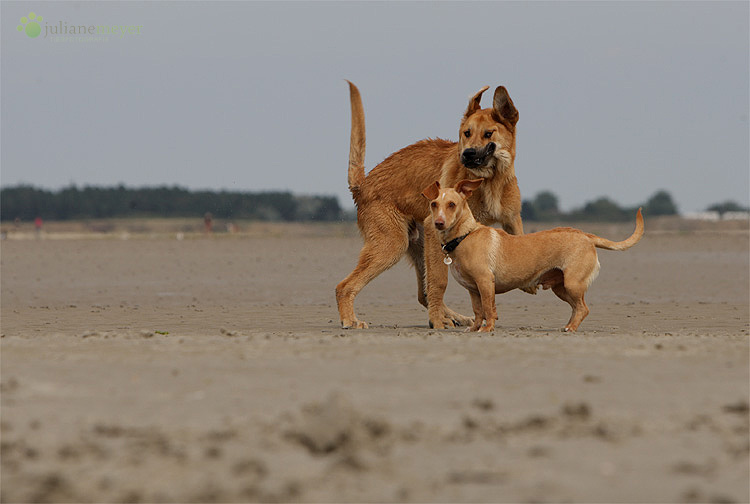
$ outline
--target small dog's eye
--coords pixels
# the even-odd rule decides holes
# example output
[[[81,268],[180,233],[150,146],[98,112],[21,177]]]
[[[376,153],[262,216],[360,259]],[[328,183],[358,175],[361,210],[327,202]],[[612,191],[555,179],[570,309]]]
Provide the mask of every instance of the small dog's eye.
[[[436,208],[437,207],[437,203],[433,201],[432,203],[431,201],[431,206],[432,208]]]
[[[449,202],[448,207],[450,208],[454,208],[456,206],[454,202]]]
[[[492,137],[493,133],[493,131],[486,131],[484,134],[484,138],[488,139]]]
[[[464,134],[464,136],[468,138],[469,136],[470,138],[471,134],[470,130],[466,129],[468,130],[465,130],[463,134]]]

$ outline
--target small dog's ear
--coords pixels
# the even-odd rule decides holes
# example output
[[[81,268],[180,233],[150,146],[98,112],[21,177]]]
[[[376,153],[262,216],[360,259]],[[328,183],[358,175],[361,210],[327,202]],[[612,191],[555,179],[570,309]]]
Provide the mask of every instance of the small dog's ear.
[[[468,106],[464,115],[465,119],[481,108],[480,104],[482,95],[490,86],[485,86],[470,98]]]
[[[440,185],[438,181],[435,182],[423,190],[422,195],[429,200],[433,200],[437,198],[439,194],[440,190]]]
[[[477,190],[484,180],[482,177],[478,179],[470,180],[463,180],[458,183],[455,188],[456,191],[462,194],[467,198],[471,196],[473,192]]]
[[[503,86],[498,86],[495,91],[493,101],[493,108],[494,112],[515,126],[518,120],[519,116],[518,112],[511,99],[505,87]]]

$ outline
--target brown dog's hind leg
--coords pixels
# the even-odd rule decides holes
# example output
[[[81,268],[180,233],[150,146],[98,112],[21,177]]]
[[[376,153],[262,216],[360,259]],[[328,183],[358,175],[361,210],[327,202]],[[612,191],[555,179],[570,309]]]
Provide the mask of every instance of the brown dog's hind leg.
[[[417,294],[419,303],[426,308],[428,307],[426,281],[425,275],[424,242],[423,235],[420,228],[415,231],[410,229],[409,242],[407,253],[409,259],[415,269],[417,281]],[[418,226],[421,228],[421,224]]]
[[[336,286],[336,297],[342,328],[368,328],[367,323],[358,320],[355,315],[353,305],[355,296],[373,279],[383,272],[396,264],[404,254],[408,245],[408,238],[406,226],[396,221],[389,221],[381,220],[379,223],[377,236],[365,236],[365,242],[361,250],[358,264],[354,270]]]

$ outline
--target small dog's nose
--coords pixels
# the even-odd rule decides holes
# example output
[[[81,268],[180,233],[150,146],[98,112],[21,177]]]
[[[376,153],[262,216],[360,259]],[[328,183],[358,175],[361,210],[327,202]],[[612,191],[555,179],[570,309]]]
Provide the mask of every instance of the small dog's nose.
[[[445,224],[443,220],[435,220],[434,224],[436,228],[440,230],[444,228]]]

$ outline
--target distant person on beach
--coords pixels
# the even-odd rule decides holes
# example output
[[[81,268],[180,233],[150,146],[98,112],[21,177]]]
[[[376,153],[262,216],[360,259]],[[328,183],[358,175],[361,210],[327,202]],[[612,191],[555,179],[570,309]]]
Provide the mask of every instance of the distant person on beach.
[[[213,217],[211,213],[207,211],[204,215],[204,219],[205,233],[210,234],[212,233],[213,221]]]
[[[34,221],[36,235],[38,238],[41,234],[43,223],[43,221],[41,217],[37,216]]]

